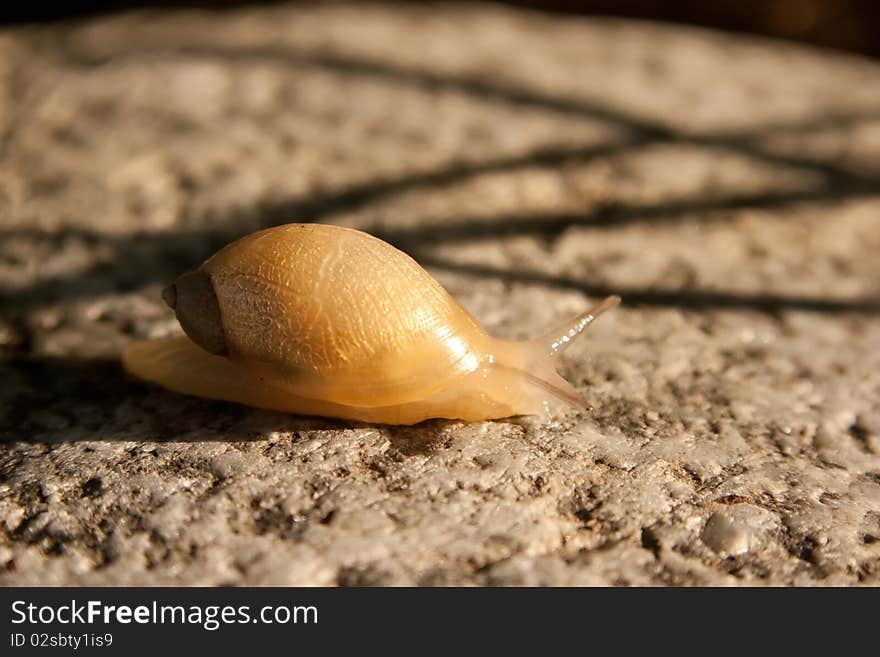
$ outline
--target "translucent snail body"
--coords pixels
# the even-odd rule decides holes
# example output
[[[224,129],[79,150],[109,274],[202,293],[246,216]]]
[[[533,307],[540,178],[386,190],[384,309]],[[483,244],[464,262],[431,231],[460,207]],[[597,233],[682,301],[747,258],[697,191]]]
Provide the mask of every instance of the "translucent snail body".
[[[429,418],[452,418],[473,421],[539,413],[553,398],[584,407],[578,392],[554,371],[554,355],[598,315],[620,301],[613,297],[540,340],[519,342],[496,339],[485,332],[475,319],[410,257],[386,243],[361,231],[319,224],[289,224],[251,234],[223,248],[197,270],[183,275],[162,294],[177,316],[186,336],[132,343],[122,354],[127,371],[177,392],[294,413],[393,424],[413,424]]]

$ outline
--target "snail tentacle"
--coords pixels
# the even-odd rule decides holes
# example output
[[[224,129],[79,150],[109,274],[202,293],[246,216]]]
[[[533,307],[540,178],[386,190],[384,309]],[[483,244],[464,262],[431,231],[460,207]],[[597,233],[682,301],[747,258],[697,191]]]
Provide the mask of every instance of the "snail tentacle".
[[[595,319],[608,310],[618,305],[622,301],[619,296],[613,295],[607,297],[598,304],[560,326],[548,332],[535,341],[545,346],[547,353],[554,356],[564,351],[578,335],[582,333]]]

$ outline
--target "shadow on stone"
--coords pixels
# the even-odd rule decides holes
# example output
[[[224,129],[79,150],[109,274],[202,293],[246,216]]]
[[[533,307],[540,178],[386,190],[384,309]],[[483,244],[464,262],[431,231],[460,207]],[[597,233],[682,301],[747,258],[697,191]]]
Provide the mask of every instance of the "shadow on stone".
[[[616,142],[591,146],[545,146],[528,153],[476,162],[454,162],[433,170],[356,184],[341,190],[235,210],[213,222],[203,218],[188,224],[211,226],[180,231],[111,236],[84,229],[71,229],[50,236],[30,228],[3,231],[0,245],[52,239],[60,250],[70,241],[80,241],[86,248],[107,247],[112,256],[82,271],[53,276],[25,286],[0,289],[0,307],[16,312],[56,302],[135,290],[167,281],[194,267],[223,245],[249,231],[291,221],[319,221],[339,211],[356,209],[382,198],[409,191],[450,184],[484,173],[533,166],[552,166],[598,158],[659,143],[672,143],[732,151],[783,167],[797,167],[821,174],[824,180],[813,188],[727,197],[701,197],[649,205],[616,205],[578,213],[501,217],[487,222],[458,216],[413,228],[384,228],[376,233],[385,240],[414,254],[423,264],[473,275],[583,291],[589,294],[621,293],[630,303],[693,308],[744,308],[771,312],[793,309],[833,313],[846,312],[879,313],[880,299],[845,300],[760,294],[746,295],[695,289],[606,289],[588,282],[540,274],[455,264],[429,254],[422,245],[491,239],[511,235],[536,235],[551,238],[574,226],[596,229],[613,229],[633,222],[675,222],[687,217],[707,221],[729,221],[737,215],[727,210],[784,208],[804,203],[832,203],[855,198],[880,197],[880,182],[874,177],[850,171],[831,162],[763,151],[756,144],[760,137],[777,131],[798,132],[831,127],[840,128],[878,116],[876,112],[812,117],[798,123],[763,126],[737,134],[685,134],[663,124],[580,98],[561,97],[484,79],[413,69],[326,52],[303,52],[275,47],[232,50],[189,47],[166,52],[225,61],[276,60],[294,67],[318,68],[348,75],[383,79],[426,89],[450,88],[478,99],[610,122],[630,134]],[[118,58],[162,55],[164,50],[139,49],[96,57],[88,53],[68,50],[69,62],[87,68]]]
[[[230,442],[260,440],[270,431],[292,432],[325,429],[337,429],[352,425],[337,420],[313,417],[304,417],[255,409],[232,403],[208,400],[177,394],[135,379],[123,371],[118,361],[61,357],[19,357],[0,363],[0,376],[5,380],[0,397],[0,442],[19,441],[39,443],[55,443],[79,441],[166,441],[197,442],[221,440]]]
[[[461,218],[408,228],[385,228],[373,232],[379,237],[412,254],[422,265],[464,272],[474,276],[497,278],[558,288],[579,289],[590,295],[620,294],[629,301],[647,305],[693,308],[747,308],[762,311],[806,310],[814,312],[855,312],[875,314],[880,312],[880,299],[860,299],[846,300],[759,294],[747,295],[695,289],[608,289],[582,281],[526,272],[457,264],[432,255],[420,245],[475,241],[515,235],[537,235],[550,238],[574,226],[609,230],[634,222],[674,222],[686,217],[700,217],[700,221],[730,221],[735,215],[724,210],[777,208],[804,202],[830,203],[853,198],[880,195],[880,184],[876,189],[852,188],[847,191],[830,188],[715,199],[698,199],[645,206],[614,206],[587,213],[504,217],[490,221]],[[303,201],[259,207],[227,217],[220,226],[196,230],[111,236],[84,229],[70,229],[49,236],[32,229],[3,230],[3,242],[53,240],[61,249],[68,240],[110,247],[113,260],[99,263],[83,271],[51,277],[20,288],[0,289],[0,306],[18,312],[51,303],[136,290],[152,284],[167,283],[183,272],[194,268],[223,245],[252,230],[307,217],[316,221],[324,215],[318,208],[339,208],[333,196],[321,196]],[[335,196],[343,206],[360,203],[409,186],[401,180],[393,184],[378,181],[373,189],[363,184]]]
[[[238,404],[181,395],[130,377],[116,360],[63,357],[17,357],[0,363],[0,377],[5,381],[0,396],[0,443],[16,441],[47,444],[83,441],[121,441],[202,442],[216,440],[227,442],[265,440],[268,433],[325,430],[379,426],[391,441],[390,458],[428,454],[443,447],[449,438],[445,430],[456,422],[444,420],[431,420],[412,426],[375,425],[313,416],[302,416],[252,408]]]

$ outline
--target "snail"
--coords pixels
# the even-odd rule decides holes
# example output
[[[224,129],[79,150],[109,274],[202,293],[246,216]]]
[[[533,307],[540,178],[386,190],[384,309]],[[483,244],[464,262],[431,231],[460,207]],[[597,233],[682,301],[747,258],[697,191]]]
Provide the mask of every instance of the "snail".
[[[432,417],[476,421],[540,413],[553,398],[585,410],[578,391],[556,372],[553,358],[600,314],[621,301],[614,295],[540,339],[522,342],[492,338],[450,294],[409,256],[380,239],[358,230],[322,224],[287,224],[253,233],[227,245],[192,272],[184,274],[162,292],[165,302],[174,310],[185,336],[134,342],[123,351],[123,365],[130,373],[176,392],[286,412],[391,424],[413,424]]]

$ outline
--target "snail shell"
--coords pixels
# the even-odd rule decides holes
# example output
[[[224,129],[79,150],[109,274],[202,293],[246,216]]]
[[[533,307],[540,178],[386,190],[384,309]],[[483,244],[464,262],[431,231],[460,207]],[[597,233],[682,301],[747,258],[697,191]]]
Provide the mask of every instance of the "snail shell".
[[[410,424],[435,417],[481,420],[540,412],[552,397],[583,408],[578,392],[556,373],[552,358],[599,314],[620,301],[614,296],[538,341],[515,342],[494,338],[412,258],[381,240],[357,230],[320,224],[288,224],[253,233],[223,248],[194,271],[183,275],[163,292],[163,299],[173,308],[186,336],[132,343],[123,352],[123,364],[130,373],[178,392],[289,412],[395,424]]]

